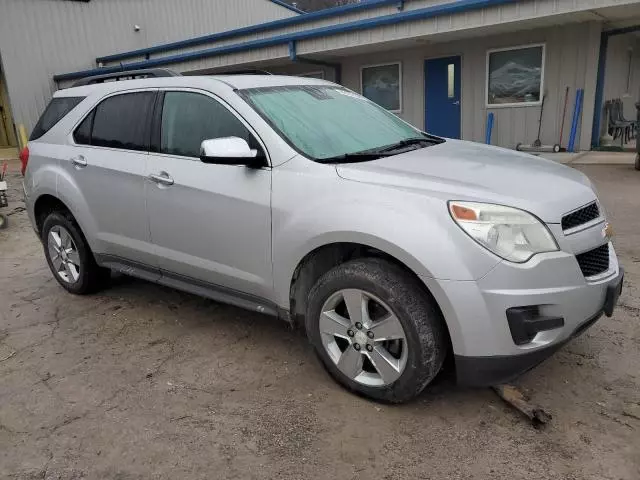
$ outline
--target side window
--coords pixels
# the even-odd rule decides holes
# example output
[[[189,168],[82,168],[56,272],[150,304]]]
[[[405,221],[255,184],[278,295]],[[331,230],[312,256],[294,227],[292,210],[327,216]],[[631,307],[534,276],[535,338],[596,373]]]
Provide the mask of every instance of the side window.
[[[41,137],[53,127],[86,97],[57,97],[52,99],[43,113],[33,130],[29,140],[35,140]]]
[[[91,145],[91,132],[93,124],[93,120],[95,113],[95,108],[90,114],[86,116],[84,120],[81,123],[76,129],[73,134],[74,141],[78,144],[87,145]]]
[[[169,154],[193,157],[200,157],[200,147],[202,140],[233,136],[245,139],[252,148],[259,148],[257,142],[245,126],[224,106],[212,98],[201,94],[186,92],[166,92],[162,113],[160,151]]]
[[[93,115],[93,122],[90,138],[91,145],[107,147],[146,151],[149,147],[149,120],[155,97],[155,92],[139,92],[123,94],[107,98],[97,106]],[[75,132],[80,135],[79,129],[84,126],[81,124]]]

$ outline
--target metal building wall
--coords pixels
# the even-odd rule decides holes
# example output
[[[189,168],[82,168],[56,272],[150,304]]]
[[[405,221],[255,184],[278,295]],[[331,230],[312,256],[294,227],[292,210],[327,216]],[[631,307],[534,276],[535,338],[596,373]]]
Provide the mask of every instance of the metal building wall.
[[[637,3],[637,0],[524,0],[439,16],[426,19],[406,22],[298,41],[296,50],[299,55],[321,55],[351,48],[359,48],[379,44],[381,48],[390,48],[384,44],[410,41],[416,38],[446,35],[481,28],[499,28],[511,25],[545,21],[550,24],[593,20],[596,16],[592,13],[593,9]],[[152,58],[171,56],[231,45],[329,26],[398,13],[398,4],[353,12],[297,25],[245,35],[202,45],[176,49],[156,54]],[[175,68],[181,71],[202,70],[240,63],[250,64],[270,58],[262,51],[271,49],[274,59],[286,58],[288,54],[281,55],[285,50],[276,46],[256,49],[238,54],[221,54],[175,64]],[[404,4],[404,12],[440,4],[456,3],[451,0],[407,0]],[[142,57],[126,59],[126,63],[141,61]],[[557,19],[564,14],[564,20]]]
[[[565,120],[564,145],[568,140],[573,102],[577,88],[585,88],[584,112],[582,126],[578,134],[581,149],[589,149],[595,86],[596,64],[601,24],[593,22],[587,22],[556,27],[521,31],[517,35],[506,34],[474,38],[410,49],[391,51],[348,57],[342,60],[343,85],[360,92],[360,70],[363,65],[402,61],[403,93],[403,110],[399,115],[416,126],[424,128],[425,106],[424,94],[425,82],[424,63],[426,59],[452,55],[462,55],[462,135],[464,139],[484,142],[487,112],[495,112],[495,121],[492,139],[492,144],[513,148],[518,142],[532,143],[537,135],[540,106],[503,107],[486,109],[486,51],[490,49],[545,42],[546,50],[544,88],[547,92],[542,127],[542,141],[546,144],[557,144],[566,85],[570,87],[570,98]]]
[[[640,101],[640,37],[635,33],[630,33],[610,37],[608,45],[607,60],[605,70],[604,93],[604,101],[616,98],[622,99],[624,107],[624,115],[627,119],[636,118],[635,102]]]
[[[297,15],[290,10],[266,0],[93,0],[86,2],[59,0],[0,0],[0,52],[16,124],[23,123],[30,132],[56,87],[51,76],[62,72],[95,68],[95,60],[97,56],[141,48],[153,45],[240,27]],[[134,32],[134,24],[141,27],[139,32]]]

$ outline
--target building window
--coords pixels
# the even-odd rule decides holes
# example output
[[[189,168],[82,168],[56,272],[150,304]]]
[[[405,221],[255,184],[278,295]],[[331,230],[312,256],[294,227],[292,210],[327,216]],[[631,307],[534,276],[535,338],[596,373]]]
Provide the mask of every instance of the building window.
[[[541,101],[541,92],[543,91],[545,50],[544,45],[532,45],[527,46],[487,51],[487,106],[508,106],[539,105]]]
[[[392,63],[394,64],[374,65],[362,67],[361,72],[361,91],[364,96],[381,106],[392,112],[400,112],[402,108],[401,97],[402,99],[402,90],[401,63]]]

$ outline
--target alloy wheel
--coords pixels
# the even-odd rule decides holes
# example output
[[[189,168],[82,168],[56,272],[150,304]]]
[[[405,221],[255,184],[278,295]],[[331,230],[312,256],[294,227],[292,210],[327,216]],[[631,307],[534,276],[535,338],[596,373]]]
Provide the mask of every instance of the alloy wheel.
[[[343,289],[332,294],[323,305],[319,322],[319,326],[323,347],[340,371],[354,381],[367,386],[384,386],[392,384],[401,376],[407,363],[408,351],[406,335],[399,319],[384,302],[372,294],[360,289]]]
[[[48,239],[48,249],[50,258],[56,275],[67,283],[72,284],[79,280],[80,272],[80,258],[76,244],[67,229],[60,225],[56,225],[49,230]]]

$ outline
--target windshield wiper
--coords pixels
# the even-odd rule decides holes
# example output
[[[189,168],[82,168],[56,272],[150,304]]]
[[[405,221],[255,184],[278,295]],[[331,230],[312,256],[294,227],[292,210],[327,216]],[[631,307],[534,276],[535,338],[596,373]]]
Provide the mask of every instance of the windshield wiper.
[[[412,138],[404,139],[394,144],[379,148],[375,152],[388,152],[415,145],[428,144],[423,146],[433,145],[439,142],[434,139],[425,137],[414,137]]]
[[[392,156],[392,154],[381,152],[376,152],[371,151],[367,152],[361,152],[349,153],[327,158],[321,159],[317,161],[324,163],[354,163],[364,161],[375,160],[384,157]]]
[[[415,145],[422,145],[420,148],[441,143],[445,140],[425,134],[425,137],[414,137],[401,140],[393,144],[377,148],[351,153],[344,154],[319,160],[318,161],[322,163],[354,163],[364,161],[374,160],[380,158],[393,156],[404,152],[397,152],[398,150],[405,149],[414,150],[408,148]]]

